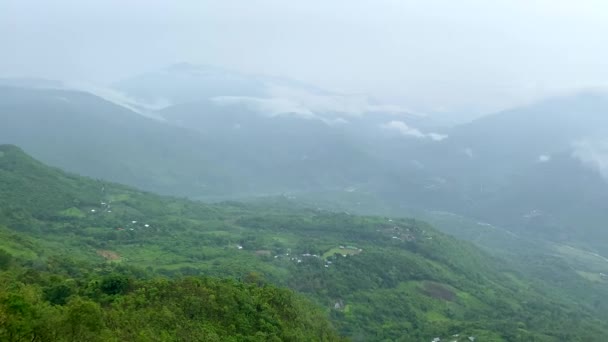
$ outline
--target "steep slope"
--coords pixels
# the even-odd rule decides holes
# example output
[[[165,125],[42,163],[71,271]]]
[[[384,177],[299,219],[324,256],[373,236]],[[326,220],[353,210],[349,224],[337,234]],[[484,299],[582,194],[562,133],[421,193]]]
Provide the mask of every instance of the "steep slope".
[[[494,178],[495,182],[488,181],[485,191],[476,195],[474,212],[486,219],[493,219],[523,233],[528,233],[553,240],[575,243],[608,255],[608,241],[604,226],[608,216],[605,205],[608,192],[608,184],[596,167],[601,166],[602,151],[584,151],[599,144],[608,132],[608,97],[602,94],[586,93],[579,95],[548,100],[534,106],[485,118],[462,128],[452,143],[458,146],[470,146],[474,154],[473,163],[479,172]],[[592,153],[590,160],[585,160],[585,153]]]
[[[0,141],[20,145],[35,156],[51,164],[85,175],[117,181],[168,194],[188,195],[194,197],[232,196],[307,190],[331,187],[344,188],[367,180],[370,176],[370,168],[374,163],[367,154],[354,147],[348,139],[329,132],[326,125],[318,121],[292,122],[288,118],[273,120],[264,132],[251,133],[246,127],[242,129],[196,131],[147,118],[90,94],[65,90],[1,87],[0,92],[0,115],[4,123],[0,127]],[[258,125],[267,125],[262,119]]]
[[[199,66],[182,63],[120,81],[113,85],[114,89],[123,93],[129,97],[149,102],[166,102],[166,108],[159,114],[168,121],[208,131],[212,129],[206,125],[216,123],[221,120],[229,125],[222,132],[227,132],[236,125],[256,119],[263,120],[273,117],[285,117],[324,122],[337,128],[338,132],[346,131],[356,135],[360,139],[388,133],[382,126],[394,121],[404,121],[425,132],[435,125],[429,117],[415,114],[399,106],[385,104],[371,97],[359,94],[346,94],[329,91],[306,83],[289,79],[262,75],[252,75],[210,66]],[[269,133],[262,130],[259,134]]]
[[[4,124],[0,126],[0,141],[18,144],[45,162],[87,175],[126,183],[161,193],[211,199],[289,193],[297,195],[308,192],[359,192],[377,195],[394,207],[450,211],[502,225],[511,230],[559,242],[568,241],[604,255],[608,253],[603,226],[606,210],[602,207],[606,184],[597,174],[605,171],[605,136],[608,106],[607,97],[597,92],[551,99],[525,107],[489,116],[452,129],[445,140],[434,141],[428,133],[412,131],[387,130],[383,123],[406,119],[390,113],[356,116],[342,112],[275,112],[266,107],[258,108],[246,102],[217,103],[217,94],[195,93],[200,81],[210,88],[217,78],[226,78],[227,84],[247,76],[226,76],[220,71],[190,66],[178,66],[156,76],[153,84],[165,77],[190,77],[197,81],[193,85],[178,78],[194,94],[183,101],[193,101],[168,107],[158,113],[165,121],[151,120],[89,94],[63,90],[0,87],[0,111]],[[291,86],[316,94],[313,102],[332,95],[300,84]],[[244,92],[236,95],[250,100],[259,95]],[[345,117],[348,123],[338,123],[330,120]],[[251,85],[255,88],[275,79]],[[366,104],[367,111],[375,109]]]
[[[394,177],[394,186],[378,190],[393,202],[408,207],[449,211],[505,226],[509,229],[533,237],[562,242],[568,241],[601,254],[608,254],[608,248],[604,224],[608,218],[605,206],[608,187],[604,165],[606,153],[605,137],[608,132],[608,96],[600,93],[585,93],[550,99],[536,104],[488,116],[455,128],[448,132],[449,138],[435,144],[428,144],[415,149],[400,147],[400,155],[420,163],[415,183],[412,177]]]
[[[116,83],[115,88],[143,101],[168,100],[169,106],[152,114],[174,125],[196,130],[205,136],[221,141],[221,146],[228,151],[223,158],[233,160],[227,169],[247,166],[249,179],[255,179],[258,194],[273,194],[275,185],[291,175],[299,181],[284,187],[280,190],[297,193],[330,190],[334,191],[358,189],[366,192],[392,187],[392,177],[398,177],[408,183],[417,184],[422,177],[416,168],[416,154],[408,152],[446,138],[428,117],[414,114],[398,106],[386,105],[366,96],[335,93],[293,80],[259,75],[252,75],[206,66],[179,64]],[[266,175],[271,175],[271,181],[266,183],[260,181]],[[406,163],[402,160],[412,156]]]
[[[86,93],[63,90],[12,88],[0,88],[0,113],[3,123],[0,127],[0,141],[18,144],[45,162],[76,172],[95,177],[119,181],[166,193],[182,193],[189,189],[204,191],[206,184],[196,181],[201,178],[211,183],[220,172],[209,167],[210,154],[197,153],[197,149],[208,144],[206,140],[185,130],[177,129],[136,114],[126,109]]]
[[[273,116],[261,114],[245,106],[221,106],[211,101],[201,101],[169,107],[159,112],[166,121],[176,125],[197,130],[202,135],[212,139],[228,153],[223,157],[231,162],[234,168],[245,168],[251,171],[248,176],[253,182],[259,182],[258,191],[262,193],[271,193],[276,184],[290,184],[282,190],[296,192],[324,189],[340,190],[352,186],[368,183],[373,176],[380,174],[375,166],[378,162],[375,157],[361,146],[355,137],[342,127],[332,125],[320,120],[292,115],[279,115]],[[272,181],[264,183],[265,178]]]
[[[475,182],[478,188],[485,186],[491,189],[504,184],[512,176],[533,168],[538,164],[550,161],[553,156],[573,154],[577,142],[602,138],[608,133],[608,96],[600,93],[583,93],[569,96],[553,98],[527,106],[487,116],[456,128],[450,132],[450,138],[444,142],[442,146],[437,146],[437,153],[443,157],[442,164],[438,165],[444,173],[451,172],[453,176],[458,177],[470,183]]]
[[[36,265],[53,255],[67,255],[78,260],[118,262],[124,266],[140,266],[169,276],[204,273],[208,275],[235,277],[261,284],[265,282],[288,286],[307,296],[326,309],[335,325],[354,340],[428,340],[438,336],[446,338],[456,334],[494,341],[525,340],[596,340],[607,332],[601,322],[593,318],[594,310],[565,298],[545,294],[519,275],[470,245],[445,236],[423,222],[409,219],[391,219],[376,217],[360,217],[295,207],[289,202],[250,204],[229,203],[210,205],[157,196],[114,184],[65,174],[38,163],[13,146],[2,146],[0,161],[0,195],[5,209],[0,214],[1,247]]]
[[[585,138],[604,136],[608,128],[608,118],[605,114],[608,110],[608,96],[602,93],[586,92],[577,94],[552,98],[523,107],[487,116],[456,128],[451,133],[452,143],[458,144],[460,148],[470,147],[475,155],[486,160],[493,157],[498,159],[515,157],[514,162],[532,161],[537,160],[539,155],[548,155],[570,149],[573,142]]]
[[[0,87],[0,116],[6,124],[0,126],[0,142],[18,144],[38,158],[53,165],[86,175],[120,182],[162,193],[208,199],[312,191],[356,189],[374,190],[379,186],[391,183],[384,181],[387,174],[414,180],[409,169],[394,166],[392,145],[397,142],[418,146],[417,139],[430,139],[425,135],[404,137],[396,130],[387,130],[384,125],[395,120],[424,121],[397,108],[384,106],[364,97],[334,94],[294,81],[274,78],[249,76],[222,70],[184,65],[178,65],[144,77],[147,81],[136,80],[126,81],[128,95],[145,100],[152,100],[143,95],[139,98],[137,90],[145,86],[159,86],[153,93],[162,94],[166,89],[161,86],[176,82],[175,88],[186,98],[171,100],[179,103],[149,115],[163,119],[157,120],[143,117],[126,108],[87,93],[63,89],[43,89],[26,82],[8,82],[18,87]],[[251,80],[252,88],[265,89],[263,95],[235,90],[243,80]],[[216,89],[209,94],[204,89]]]
[[[599,173],[583,165],[569,153],[553,154],[552,159],[523,169],[513,175],[503,187],[499,189],[500,193],[484,195],[474,210],[484,219],[502,223],[516,232],[533,237],[561,243],[570,244],[608,256],[608,232],[605,228],[605,224],[608,220],[608,183]]]

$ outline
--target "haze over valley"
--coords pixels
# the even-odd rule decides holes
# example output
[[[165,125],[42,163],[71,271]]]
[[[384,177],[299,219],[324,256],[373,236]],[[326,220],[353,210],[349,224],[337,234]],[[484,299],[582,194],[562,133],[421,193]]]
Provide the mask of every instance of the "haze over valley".
[[[465,2],[432,1],[427,3],[380,1],[291,4],[266,0],[256,4],[180,1],[175,4],[107,1],[83,5],[58,0],[55,5],[11,1],[0,5],[0,43],[13,53],[0,57],[0,340],[67,341],[186,341],[312,341],[603,341],[608,332],[604,318],[608,313],[608,133],[607,51],[601,38],[608,32],[605,3],[597,1]]]

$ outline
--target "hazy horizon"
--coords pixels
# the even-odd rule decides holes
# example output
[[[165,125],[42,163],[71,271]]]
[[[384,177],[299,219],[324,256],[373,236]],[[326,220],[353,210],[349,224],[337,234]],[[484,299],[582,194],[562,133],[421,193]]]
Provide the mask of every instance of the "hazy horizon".
[[[466,119],[558,93],[606,86],[608,50],[602,39],[608,32],[608,4],[598,0],[577,1],[492,1],[469,0],[456,3],[444,0],[423,2],[382,0],[373,2],[315,1],[300,3],[265,0],[246,6],[238,1],[134,1],[126,3],[115,0],[78,3],[63,0],[50,3],[31,1],[6,1],[0,4],[0,43],[7,52],[0,57],[0,77],[33,77],[105,84],[180,62],[223,67],[241,72],[291,78],[339,92],[365,94],[390,104],[396,104],[444,119]]]
[[[333,0],[329,1],[241,0],[0,0],[0,143],[0,341],[402,341],[501,342],[524,341],[604,341],[608,333],[608,0]]]

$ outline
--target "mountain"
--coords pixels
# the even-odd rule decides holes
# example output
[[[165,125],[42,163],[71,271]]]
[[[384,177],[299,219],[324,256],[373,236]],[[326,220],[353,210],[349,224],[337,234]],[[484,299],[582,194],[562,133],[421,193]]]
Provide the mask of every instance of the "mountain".
[[[186,119],[194,119],[194,124],[201,120],[202,112],[210,114],[225,112],[239,112],[244,115],[268,117],[287,116],[319,121],[335,125],[347,123],[358,128],[377,126],[394,120],[405,119],[425,130],[433,126],[432,120],[422,115],[415,114],[400,106],[385,104],[371,97],[359,94],[347,94],[330,91],[299,81],[285,78],[262,75],[254,75],[211,66],[203,66],[180,63],[155,71],[142,74],[115,83],[111,87],[128,97],[147,103],[165,103],[165,108],[174,106],[178,108],[168,110],[166,119],[170,120],[176,115],[169,115],[175,111],[179,113],[189,108],[188,118],[178,114],[177,120],[186,125],[192,124]]]
[[[202,135],[215,141],[218,147],[226,151],[223,162],[232,162],[235,169],[243,167],[251,172],[247,176],[250,182],[261,182],[263,178],[270,176],[271,181],[257,187],[257,191],[271,193],[277,184],[291,184],[281,191],[308,191],[323,188],[341,189],[368,182],[374,173],[375,157],[356,144],[355,138],[346,131],[318,120],[287,115],[265,116],[245,107],[235,106],[220,106],[208,101],[172,106],[159,111],[159,115],[168,122],[177,126],[196,130]]]
[[[408,175],[409,171],[392,167],[393,152],[390,147],[396,142],[406,141],[413,145],[419,144],[418,140],[432,140],[435,135],[415,128],[406,128],[404,121],[424,125],[424,118],[406,112],[399,108],[383,105],[365,97],[332,93],[295,81],[263,76],[252,76],[210,67],[200,67],[182,64],[118,83],[115,87],[128,93],[117,97],[116,93],[86,87],[102,97],[68,88],[52,89],[21,82],[16,87],[0,86],[0,117],[8,123],[0,128],[0,142],[18,144],[41,160],[74,172],[125,183],[160,193],[210,199],[329,190],[364,189],[370,191],[383,182],[386,173]],[[154,101],[168,89],[175,89],[183,98],[169,96],[172,104],[159,111],[141,101]],[[260,91],[236,91],[245,83]],[[154,88],[148,97],[146,87]],[[204,89],[215,89],[215,94]]]
[[[120,186],[105,183],[67,174],[39,163],[14,146],[0,145],[0,234],[2,238],[0,245],[0,340],[7,341],[38,340],[43,341],[90,341],[147,340],[169,341],[194,339],[207,341],[246,340],[341,341],[322,310],[291,291],[266,284],[261,286],[253,282],[254,275],[244,281],[198,276],[168,280],[141,270],[111,262],[100,263],[100,255],[113,261],[114,252],[98,249],[92,252],[80,233],[92,230],[82,225],[85,217],[97,211],[82,209],[100,206],[99,197],[119,191],[126,195],[134,190]],[[108,228],[109,219],[99,218],[90,221]],[[111,214],[108,204],[103,212]],[[69,238],[74,232],[81,238]],[[120,204],[115,210],[120,213]]]
[[[101,315],[103,324],[134,319],[126,310],[135,310],[147,320],[136,323],[149,334],[160,329],[158,325],[145,326],[145,322],[161,322],[163,318],[152,313],[165,300],[183,304],[162,309],[169,322],[178,322],[185,327],[192,327],[198,315],[214,314],[185,304],[190,300],[200,303],[210,293],[225,305],[221,315],[228,321],[245,313],[250,305],[257,305],[265,320],[293,318],[305,327],[315,318],[298,310],[306,305],[296,298],[296,312],[284,312],[291,299],[280,302],[277,292],[264,283],[290,287],[323,308],[340,332],[356,341],[385,340],[428,340],[438,336],[463,340],[469,337],[494,341],[527,340],[598,340],[607,333],[605,323],[593,317],[597,309],[562,293],[553,293],[524,277],[501,260],[490,257],[472,245],[443,235],[427,224],[413,219],[390,219],[382,217],[362,217],[310,209],[284,199],[272,204],[259,202],[247,204],[232,202],[214,205],[155,195],[112,183],[68,174],[39,163],[14,146],[0,146],[0,194],[3,209],[0,213],[0,248],[16,258],[29,275],[17,281],[46,286],[35,307],[54,300],[68,312],[81,303],[70,297],[71,290],[86,302],[112,302],[117,294],[126,297],[102,308],[108,312]],[[169,286],[134,278],[138,268],[172,278],[191,275],[234,278],[262,286],[262,290],[229,282],[222,285],[213,279],[201,282],[179,281]],[[106,273],[82,274],[82,263],[96,263],[98,269],[132,270],[125,277]],[[221,296],[227,291],[245,291],[274,302],[267,304],[244,300],[245,293],[231,297]],[[54,277],[68,287],[60,290],[36,278],[35,272],[44,272],[37,277],[51,277],[52,272],[61,272]],[[310,333],[332,336],[328,327],[320,324],[308,329]],[[85,304],[91,317],[98,317],[98,304]],[[124,324],[111,323],[123,334],[129,333]],[[13,310],[8,301],[0,301],[0,310]],[[198,288],[199,295],[189,300],[188,293]],[[213,320],[223,329],[231,329],[220,320]],[[297,326],[284,324],[283,334]],[[13,270],[0,280],[20,273]],[[84,335],[92,328],[79,328]],[[269,322],[264,331],[274,331]],[[74,262],[56,262],[68,259]]]
[[[339,191],[357,189],[364,191],[373,191],[390,186],[389,176],[396,176],[413,183],[419,183],[415,157],[406,164],[401,160],[402,146],[410,150],[445,139],[442,129],[425,116],[416,114],[398,106],[387,105],[366,96],[336,93],[293,80],[260,75],[251,75],[214,67],[180,64],[131,78],[114,84],[115,89],[124,92],[126,96],[144,101],[165,101],[171,104],[151,114],[175,126],[195,130],[205,136],[221,141],[221,146],[230,150],[224,154],[224,159],[235,158],[228,169],[246,165],[252,169],[247,178],[257,181],[265,174],[272,174],[272,182],[257,185],[256,190],[240,195],[250,195],[256,192],[269,195],[278,193],[275,185],[288,175],[296,175],[300,183],[282,187],[279,191],[297,193],[330,190]]]
[[[602,166],[606,156],[604,140],[608,131],[608,96],[600,93],[582,93],[570,96],[553,98],[533,105],[488,116],[455,128],[449,132],[449,138],[423,151],[429,158],[420,157],[431,177],[442,179],[437,185],[435,198],[452,198],[440,203],[442,209],[456,212],[506,226],[513,231],[560,242],[570,242],[597,252],[608,254],[607,236],[603,224],[608,218],[607,212],[602,203],[606,203],[608,188]]]
[[[401,109],[383,105],[365,97],[336,94],[295,81],[263,76],[256,76],[215,68],[181,64],[120,82],[114,85],[130,97],[143,101],[168,100],[166,107],[154,112],[151,119],[93,95],[77,91],[4,87],[0,89],[0,113],[6,124],[0,127],[0,141],[18,144],[45,162],[87,175],[121,182],[163,193],[205,199],[234,198],[285,193],[296,196],[308,193],[335,192],[377,195],[391,207],[447,211],[503,226],[512,231],[557,242],[569,242],[580,248],[606,255],[608,251],[602,226],[606,219],[603,206],[606,187],[605,155],[608,100],[604,94],[591,92],[558,97],[484,117],[449,129],[435,127],[426,120]]]
[[[159,193],[211,200],[285,194],[290,197],[311,199],[310,203],[347,207],[348,211],[402,215],[409,213],[448,212],[500,227],[525,239],[560,245],[601,256],[608,255],[607,233],[603,227],[608,217],[606,207],[606,128],[608,97],[602,93],[590,92],[558,97],[492,115],[449,129],[435,127],[422,117],[381,105],[367,98],[332,93],[294,81],[236,73],[215,68],[178,65],[147,75],[146,82],[124,81],[130,85],[128,96],[137,98],[139,86],[145,84],[154,89],[154,96],[138,98],[151,101],[166,90],[153,87],[171,79],[177,89],[189,88],[188,97],[171,99],[172,104],[153,112],[152,119],[91,94],[72,90],[42,89],[45,82],[19,82],[20,87],[0,87],[0,141],[17,144],[47,163],[89,176],[121,182]],[[224,79],[225,88],[217,87],[218,93],[199,91],[213,87],[218,78]],[[447,226],[445,230],[462,238],[471,238],[466,228],[461,234]],[[241,89],[231,82],[251,85],[247,92],[226,89]],[[487,240],[488,245],[495,249],[501,245]]]
[[[184,130],[177,129],[157,121],[145,118],[124,108],[87,93],[65,90],[12,88],[2,87],[0,91],[0,114],[4,123],[0,128],[0,141],[19,144],[36,156],[48,163],[90,176],[124,182],[163,192],[180,193],[193,188],[205,189],[197,179],[213,180],[215,171],[209,168],[206,159],[210,156],[194,152],[195,147],[208,145],[204,138]],[[180,165],[179,169],[170,165]]]
[[[478,170],[500,180],[494,184],[480,184],[490,191],[479,195],[475,211],[487,218],[498,218],[500,223],[506,223],[515,230],[563,242],[569,241],[604,254],[608,253],[608,232],[602,227],[608,216],[602,206],[608,195],[608,184],[602,173],[603,142],[608,133],[608,95],[586,93],[570,97],[551,99],[536,105],[512,112],[504,113],[475,122],[464,129],[452,143],[456,146],[470,145],[475,154],[474,161]],[[477,143],[473,145],[473,141],[462,142],[465,136],[477,138]]]
[[[591,138],[606,135],[608,119],[605,114],[608,108],[608,95],[598,92],[583,92],[577,94],[554,97],[526,106],[483,117],[472,122],[458,127],[450,132],[451,139],[461,147],[476,147],[475,154],[479,154],[479,158],[502,157],[527,157],[527,161],[536,161],[539,155],[549,155],[571,148],[572,143],[583,138]],[[515,162],[522,162],[518,158]]]
[[[178,126],[164,121],[148,118],[88,93],[67,90],[0,87],[0,115],[5,123],[0,128],[0,142],[19,144],[35,156],[53,165],[90,176],[118,181],[167,194],[186,195],[194,197],[232,196],[328,188],[344,188],[367,180],[372,162],[369,155],[338,134],[333,134],[324,123],[316,121],[294,121],[289,118],[279,118],[271,122],[260,120],[258,127],[265,128],[263,132],[231,127],[205,131]],[[369,167],[360,168],[362,160]]]
[[[437,146],[438,152],[444,156],[442,164],[436,166],[443,168],[443,172],[454,172],[453,166],[457,166],[456,177],[469,177],[468,181],[476,180],[478,187],[492,187],[527,169],[533,169],[543,163],[548,162],[554,157],[574,155],[577,144],[589,140],[593,141],[606,135],[608,125],[608,95],[597,93],[583,93],[574,95],[552,98],[528,106],[490,115],[453,129],[449,132],[450,138]]]

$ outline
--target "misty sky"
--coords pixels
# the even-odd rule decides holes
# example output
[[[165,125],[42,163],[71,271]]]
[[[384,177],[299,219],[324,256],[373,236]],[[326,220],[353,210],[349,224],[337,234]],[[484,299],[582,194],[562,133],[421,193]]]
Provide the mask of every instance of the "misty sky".
[[[608,84],[608,0],[365,0],[255,0],[193,0],[171,1],[137,0],[94,0],[80,1],[0,0],[0,76],[30,76],[107,83],[145,71],[157,69],[176,62],[217,65],[247,72],[290,77],[338,91],[370,94],[380,99],[425,111],[476,112],[493,110],[552,93],[588,87],[602,87]]]

